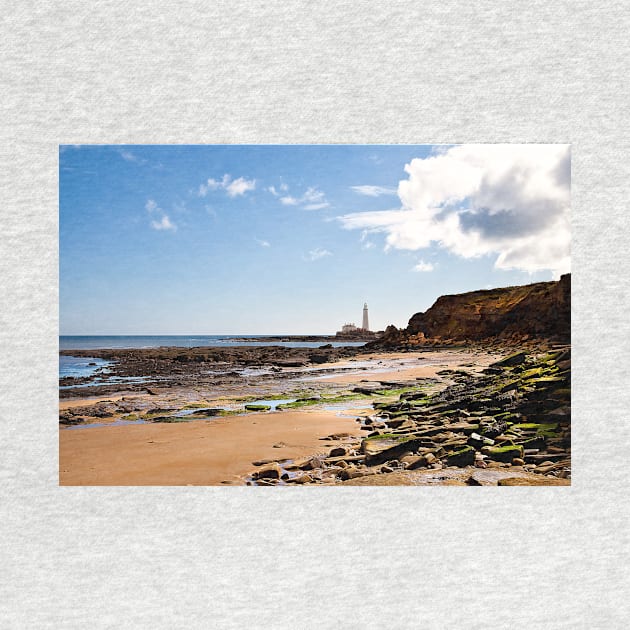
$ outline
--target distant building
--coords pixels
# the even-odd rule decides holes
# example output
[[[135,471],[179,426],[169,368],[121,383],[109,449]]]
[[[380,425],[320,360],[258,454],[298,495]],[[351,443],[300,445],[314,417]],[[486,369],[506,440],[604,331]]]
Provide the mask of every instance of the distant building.
[[[339,331],[343,334],[349,334],[357,332],[358,329],[354,323],[348,323],[343,325],[341,331]]]
[[[369,330],[369,326],[368,307],[367,303],[364,303],[362,318],[362,326],[358,327],[353,323],[347,323],[342,326],[341,330],[336,333],[336,335],[346,337],[360,339],[370,338],[371,339],[376,337],[377,335]]]

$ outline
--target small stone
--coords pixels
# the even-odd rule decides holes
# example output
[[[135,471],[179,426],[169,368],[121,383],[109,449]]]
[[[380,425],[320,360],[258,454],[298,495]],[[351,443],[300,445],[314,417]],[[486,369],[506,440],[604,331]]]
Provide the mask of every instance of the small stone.
[[[337,447],[330,450],[329,457],[338,457],[347,455],[347,449],[343,447]]]
[[[512,461],[512,465],[515,466],[521,466],[525,464],[525,463],[524,459],[518,458],[514,458]]]
[[[298,484],[303,484],[312,483],[313,481],[313,477],[308,474],[304,474],[289,480],[293,483]]]

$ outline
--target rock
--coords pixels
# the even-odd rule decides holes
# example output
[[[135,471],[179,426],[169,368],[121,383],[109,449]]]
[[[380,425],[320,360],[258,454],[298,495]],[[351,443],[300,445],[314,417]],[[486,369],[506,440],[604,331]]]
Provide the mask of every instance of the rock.
[[[268,411],[272,408],[271,407],[270,405],[258,404],[245,404],[243,408],[247,411],[251,411],[260,412]]]
[[[330,450],[329,457],[337,457],[344,456],[348,453],[346,448],[339,446],[341,447],[336,447]]]
[[[394,472],[394,469],[391,467],[387,465],[383,465],[380,469],[380,472],[383,473],[390,473]]]
[[[427,465],[431,465],[435,462],[437,458],[436,457],[433,453],[429,452],[424,455]]]
[[[273,463],[275,463],[275,460],[264,459],[260,460],[257,460],[251,463],[255,466],[261,466]]]
[[[288,482],[302,485],[303,484],[311,483],[315,480],[314,479],[311,475],[307,474],[303,474],[303,475],[288,479]]]
[[[275,463],[271,463],[256,471],[251,477],[256,480],[269,479],[278,479],[282,476],[283,472],[279,464]]]
[[[494,441],[490,438],[480,435],[476,433],[472,433],[467,440],[467,444],[476,448],[481,448],[485,445],[489,446],[494,445]]]
[[[392,438],[386,438],[380,439],[378,437],[363,440],[361,446],[361,450],[365,455],[365,460],[368,465],[376,465],[403,456],[404,453],[411,452],[420,446],[420,440],[415,439],[407,440],[406,439],[400,440]]]
[[[383,395],[382,388],[380,387],[375,387],[357,386],[352,389],[352,392],[357,393],[368,395]]]
[[[290,471],[297,470],[311,470],[313,467],[312,457],[308,457],[306,458],[299,458],[294,460],[290,463],[284,465],[285,469]],[[261,460],[265,463],[269,463],[269,460]],[[255,465],[259,465],[257,464],[254,462]]]
[[[189,415],[198,416],[215,416],[220,414],[225,409],[221,408],[206,408],[204,409],[199,409],[194,411]]]
[[[283,448],[287,446],[287,444],[283,442],[279,442],[279,443],[274,444],[273,443],[272,448]]]
[[[517,352],[501,360],[491,364],[489,367],[493,368],[500,367],[509,367],[517,365],[524,363],[527,357],[526,352]]]
[[[410,470],[414,470],[418,468],[426,467],[428,463],[427,461],[427,457],[422,455],[408,455],[400,458],[400,462],[404,465],[405,469]]]
[[[522,446],[513,446],[490,447],[486,447],[481,451],[486,454],[493,460],[497,462],[511,463],[516,458],[522,459],[524,454]]]
[[[356,478],[364,475],[364,473],[354,466],[349,466],[340,472],[339,477],[342,480],[346,480]]]
[[[500,479],[497,484],[499,486],[570,486],[571,484],[570,480],[551,477],[539,477],[535,479],[529,477],[525,478],[521,477],[507,477],[509,478]]]
[[[524,459],[518,458],[514,458],[511,463],[512,463],[513,466],[523,466],[525,463]]]
[[[474,465],[475,459],[475,449],[470,446],[466,446],[460,450],[450,453],[447,457],[447,465],[461,467],[470,466]]]

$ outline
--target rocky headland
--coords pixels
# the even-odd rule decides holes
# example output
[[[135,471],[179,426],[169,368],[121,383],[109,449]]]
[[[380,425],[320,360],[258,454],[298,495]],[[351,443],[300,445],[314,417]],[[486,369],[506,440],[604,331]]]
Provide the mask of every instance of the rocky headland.
[[[367,345],[366,349],[389,348],[410,348],[427,345],[480,344],[491,344],[504,346],[521,344],[532,345],[542,342],[570,343],[571,280],[569,274],[565,274],[557,281],[536,283],[528,285],[475,291],[456,295],[442,295],[427,311],[414,314],[404,330],[390,325],[381,338]]]

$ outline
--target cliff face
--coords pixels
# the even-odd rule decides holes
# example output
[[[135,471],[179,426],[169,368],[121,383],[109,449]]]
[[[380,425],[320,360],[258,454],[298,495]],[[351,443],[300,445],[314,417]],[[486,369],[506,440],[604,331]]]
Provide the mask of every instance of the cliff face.
[[[456,295],[446,295],[439,298],[426,312],[413,315],[406,329],[401,331],[391,327],[381,340],[387,344],[397,344],[407,342],[421,343],[424,338],[428,340],[454,341],[492,339],[544,338],[570,341],[570,321],[571,289],[570,274],[565,274],[559,281],[535,283],[529,285],[477,291]]]

